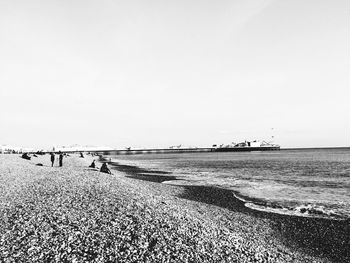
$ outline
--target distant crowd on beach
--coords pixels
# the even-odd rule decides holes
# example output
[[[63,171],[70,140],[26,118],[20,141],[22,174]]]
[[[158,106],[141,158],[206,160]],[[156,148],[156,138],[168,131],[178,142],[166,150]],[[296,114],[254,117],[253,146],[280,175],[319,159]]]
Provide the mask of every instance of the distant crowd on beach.
[[[70,156],[70,155],[66,153],[58,152],[58,157],[59,167],[62,167],[63,165],[63,158],[66,157]],[[99,171],[105,173],[112,174],[106,162],[103,162],[101,167]],[[51,152],[50,155],[51,167],[53,167],[55,162],[56,157],[54,152]],[[24,159],[29,160],[31,160],[31,156],[27,153],[23,153],[21,157]],[[95,163],[95,160],[93,160],[89,167],[95,170],[98,170],[98,168]],[[84,155],[81,151],[80,154],[80,158],[84,158]],[[37,154],[43,155],[46,153],[42,153],[38,152]],[[36,164],[36,165],[40,166],[44,166],[40,163]],[[37,156],[34,152],[33,157],[37,157]],[[91,155],[94,156],[93,152]]]

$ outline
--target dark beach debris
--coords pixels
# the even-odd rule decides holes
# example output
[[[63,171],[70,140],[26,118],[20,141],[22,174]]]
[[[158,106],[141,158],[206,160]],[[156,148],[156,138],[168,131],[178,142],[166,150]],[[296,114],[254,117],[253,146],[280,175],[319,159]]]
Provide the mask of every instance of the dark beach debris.
[[[36,166],[43,166],[43,164],[41,163],[37,163]]]
[[[113,166],[116,170],[127,173],[128,174],[138,174],[149,173],[163,175],[167,174],[171,174],[171,172],[156,170],[149,170],[141,168],[137,166],[127,165],[122,165],[115,162],[109,162],[109,164]]]
[[[155,175],[151,173],[148,174],[144,173],[143,174],[139,174],[129,175],[127,177],[140,180],[148,181],[152,182],[161,183],[167,181],[174,180],[178,180],[175,176],[171,176]]]
[[[175,180],[179,180],[174,176],[170,176],[171,172],[156,170],[149,170],[141,168],[137,166],[127,165],[123,165],[119,164],[116,162],[109,162],[109,165],[110,163],[112,169],[125,173],[128,176],[126,177],[142,180],[161,183],[165,181]]]

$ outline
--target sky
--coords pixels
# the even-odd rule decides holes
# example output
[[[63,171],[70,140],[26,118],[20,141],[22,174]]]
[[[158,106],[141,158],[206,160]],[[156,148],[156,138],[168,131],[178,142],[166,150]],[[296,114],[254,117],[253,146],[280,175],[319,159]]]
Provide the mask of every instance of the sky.
[[[77,144],[114,147],[167,147],[172,145],[201,146],[258,139],[278,143],[282,148],[297,147],[329,147],[350,146],[350,32],[350,0],[201,0],[151,1],[73,0],[48,1],[44,0],[0,0],[0,144],[37,148]]]

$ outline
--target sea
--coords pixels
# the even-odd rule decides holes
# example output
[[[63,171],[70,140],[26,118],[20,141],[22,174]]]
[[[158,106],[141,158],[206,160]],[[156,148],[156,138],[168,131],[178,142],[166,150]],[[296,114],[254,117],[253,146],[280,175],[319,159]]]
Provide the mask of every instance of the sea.
[[[339,220],[350,219],[350,148],[327,148],[323,149],[295,149],[265,152],[228,152],[180,153],[123,155],[107,156],[120,165],[135,166],[148,171],[162,171],[176,177],[176,180],[169,180],[162,183],[176,185],[196,185],[217,187],[232,190],[232,198],[238,198],[244,202],[246,206],[252,209],[274,213],[310,217],[318,217]]]

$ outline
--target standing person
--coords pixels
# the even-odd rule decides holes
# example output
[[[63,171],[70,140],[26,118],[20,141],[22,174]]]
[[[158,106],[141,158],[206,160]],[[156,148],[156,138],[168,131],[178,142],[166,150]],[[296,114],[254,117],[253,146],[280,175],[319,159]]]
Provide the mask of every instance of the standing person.
[[[60,153],[59,158],[59,166],[62,167],[63,165],[63,155],[64,154]]]
[[[51,155],[51,161],[52,167],[53,167],[55,159],[55,155],[52,151],[50,155]]]

